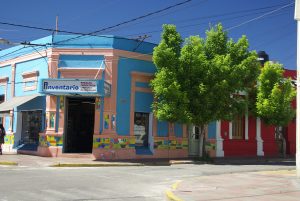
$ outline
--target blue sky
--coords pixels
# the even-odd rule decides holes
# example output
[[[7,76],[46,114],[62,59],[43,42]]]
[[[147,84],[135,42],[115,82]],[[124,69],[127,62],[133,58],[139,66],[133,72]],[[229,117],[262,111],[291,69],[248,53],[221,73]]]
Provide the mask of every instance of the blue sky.
[[[228,36],[236,40],[242,35],[246,35],[250,41],[250,50],[265,50],[269,55],[271,60],[277,61],[283,64],[285,68],[292,69],[296,69],[296,21],[294,21],[294,4],[257,20],[254,19],[273,11],[287,4],[295,2],[292,0],[194,0],[186,4],[175,8],[162,13],[101,33],[122,36],[130,38],[136,38],[141,35],[149,35],[146,41],[158,43],[160,39],[161,28],[162,24],[169,23],[175,24],[181,34],[184,38],[193,35],[199,35],[203,37],[210,24],[215,24],[220,21],[225,28],[238,27],[228,30]],[[55,16],[59,15],[59,29],[77,32],[87,33],[107,27],[166,7],[183,1],[185,0],[50,0],[46,1],[36,0],[1,0],[1,6],[0,21],[33,26],[49,28],[55,28]],[[23,28],[4,25],[0,25],[0,38],[4,38],[14,42],[19,42],[28,41],[43,37],[51,34],[51,32]],[[243,22],[253,21],[243,25]]]

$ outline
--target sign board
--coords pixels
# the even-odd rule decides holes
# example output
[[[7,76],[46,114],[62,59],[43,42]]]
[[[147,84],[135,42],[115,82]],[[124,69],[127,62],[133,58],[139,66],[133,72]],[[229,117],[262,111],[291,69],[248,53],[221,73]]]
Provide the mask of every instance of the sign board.
[[[97,93],[97,81],[95,80],[68,80],[64,79],[58,80],[60,79],[47,79],[42,81],[42,90],[40,90],[44,93],[86,93],[84,92],[93,93]]]

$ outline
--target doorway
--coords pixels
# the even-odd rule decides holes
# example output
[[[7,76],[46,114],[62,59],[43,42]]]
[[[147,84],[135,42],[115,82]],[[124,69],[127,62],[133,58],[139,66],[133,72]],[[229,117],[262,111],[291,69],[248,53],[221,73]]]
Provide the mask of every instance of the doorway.
[[[66,111],[65,132],[66,130],[64,141],[64,153],[92,153],[93,140],[94,126],[95,104],[95,98],[74,97],[70,97],[66,99]]]
[[[189,133],[189,155],[192,156],[198,156],[199,152],[199,144],[200,132],[200,128],[197,126],[193,126]]]

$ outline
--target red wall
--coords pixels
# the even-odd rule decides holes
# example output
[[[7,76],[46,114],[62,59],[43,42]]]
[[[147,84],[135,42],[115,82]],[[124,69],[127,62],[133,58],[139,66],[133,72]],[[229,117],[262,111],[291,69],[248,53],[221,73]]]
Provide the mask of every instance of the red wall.
[[[248,132],[249,140],[245,140],[229,139],[229,122],[225,121],[221,122],[221,134],[223,139],[224,139],[223,143],[224,155],[225,157],[236,156],[256,156],[257,151],[256,134],[256,122],[254,118],[249,117],[249,121]],[[227,133],[227,135],[224,134]]]
[[[221,121],[221,135],[224,140],[223,143],[224,155],[225,157],[232,156],[257,156],[256,128],[256,117],[249,117],[248,132],[249,136],[249,140],[239,140],[229,139],[229,122],[225,121]],[[268,126],[261,122],[261,134],[263,142],[263,150],[265,156],[278,156],[278,146],[275,140],[275,126]],[[296,151],[296,124],[294,119],[287,127],[287,154],[291,155],[295,155]],[[286,77],[291,77],[292,79],[296,79],[296,70],[285,70],[284,75]],[[296,107],[296,101],[293,101],[292,104],[295,109]]]

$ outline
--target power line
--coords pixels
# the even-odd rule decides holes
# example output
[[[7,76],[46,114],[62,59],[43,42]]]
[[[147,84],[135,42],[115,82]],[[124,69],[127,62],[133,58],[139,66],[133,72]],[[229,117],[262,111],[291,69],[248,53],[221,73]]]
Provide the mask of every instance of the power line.
[[[230,17],[221,19],[222,20],[215,19],[217,20],[210,21],[210,23],[221,22],[219,21],[223,22],[228,21],[239,18],[250,16],[258,14],[265,13],[265,11],[261,11],[259,12],[251,13],[240,15]],[[177,28],[184,29],[191,27],[192,27],[205,24],[208,22],[200,22],[202,23],[189,24],[187,25],[177,26]],[[160,29],[162,28],[146,32],[135,34],[131,34],[125,36],[130,36],[141,35],[155,33],[163,31]],[[270,15],[269,17],[271,17]]]
[[[0,20],[0,24],[5,25],[13,26],[16,27],[20,27],[24,28],[40,30],[45,31],[56,32],[70,34],[85,36],[94,36],[104,38],[115,38],[129,40],[133,40],[131,39],[125,38],[114,36],[101,36],[94,34],[87,34],[79,32],[68,31],[64,30],[58,30],[50,28],[46,28],[34,26],[20,24],[5,22],[1,22]],[[34,45],[38,46],[43,44],[32,44],[30,45]]]
[[[178,22],[180,23],[188,21],[189,22],[199,20],[209,19],[212,18],[216,18],[220,17],[233,15],[242,13],[247,15],[246,13],[252,12],[255,11],[270,9],[276,7],[282,6],[286,4],[278,4],[276,5],[270,6],[257,8],[251,9],[240,10],[233,12],[221,13],[223,14],[208,15],[200,17],[191,18],[179,21],[177,20],[171,22],[171,23]],[[136,25],[144,22],[143,20],[142,22],[138,22],[130,25],[128,26]],[[118,30],[122,29],[123,27],[120,28],[116,30],[119,31]],[[151,20],[157,17],[157,16],[150,19]],[[258,13],[264,13],[265,11],[261,12]],[[137,34],[130,34],[133,35],[139,35]],[[113,31],[117,31],[115,30],[113,30]],[[169,14],[168,12],[167,14]],[[147,21],[149,21],[148,19]],[[155,26],[157,26],[156,24]],[[149,27],[148,25],[147,27]],[[149,33],[148,31],[147,33]]]
[[[160,13],[173,8],[176,7],[183,5],[192,1],[193,0],[187,0],[182,2],[181,2],[167,7],[156,11],[152,12],[149,13],[132,19],[119,23],[115,25],[110,26],[105,28],[99,29],[101,30],[94,31],[88,34],[95,34],[104,31],[127,24],[144,18]],[[83,34],[79,34],[79,36],[78,36],[64,40],[60,41],[54,44],[60,44],[58,43],[66,42],[72,40],[74,40],[80,38],[84,36]]]
[[[227,28],[226,31],[233,30],[231,29],[237,28],[244,25],[249,23],[260,19],[266,16],[279,11],[290,6],[294,4],[294,2],[287,4],[277,9],[271,11],[259,16],[252,19],[246,21],[234,26]]]

